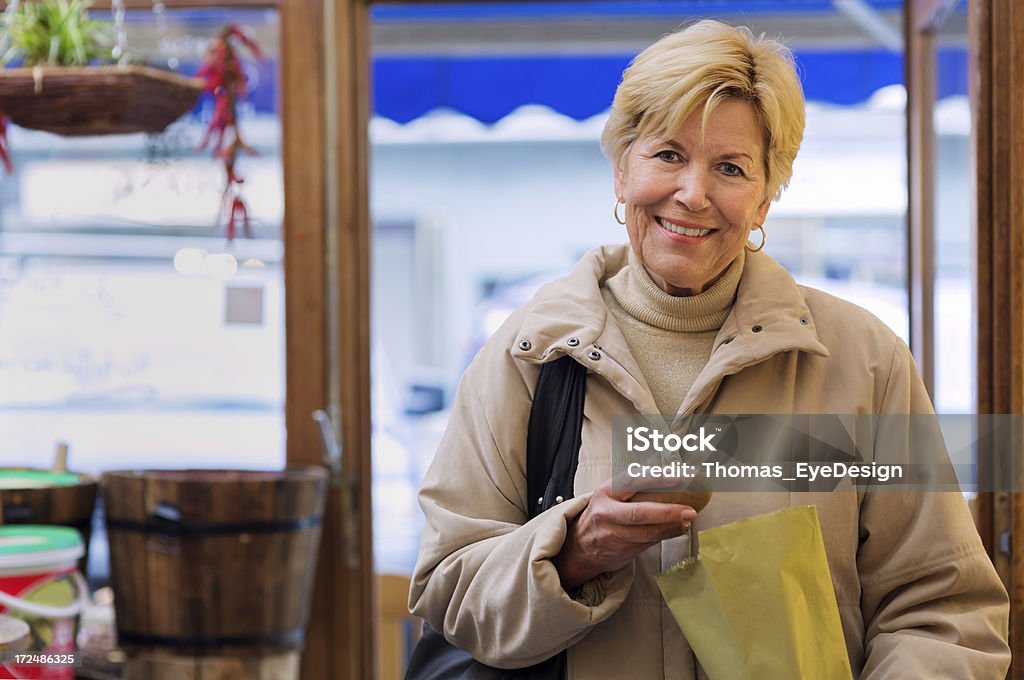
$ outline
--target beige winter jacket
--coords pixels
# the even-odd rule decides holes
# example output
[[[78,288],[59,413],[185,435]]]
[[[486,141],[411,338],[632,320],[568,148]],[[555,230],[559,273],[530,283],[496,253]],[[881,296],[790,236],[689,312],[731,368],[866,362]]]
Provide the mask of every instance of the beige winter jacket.
[[[590,251],[567,277],[545,287],[492,337],[467,370],[458,389],[448,428],[419,494],[426,524],[410,596],[410,609],[475,657],[497,667],[527,666],[568,647],[569,678],[591,680],[628,678],[687,680],[705,677],[655,585],[655,576],[690,553],[687,536],[664,542],[641,554],[632,565],[589,582],[574,599],[562,589],[551,559],[562,547],[568,520],[583,511],[594,488],[611,476],[611,417],[615,414],[658,411],[617,325],[607,312],[599,289],[606,279],[626,265],[626,246],[606,246]],[[694,523],[694,531],[791,506],[817,506],[852,669],[862,679],[1003,679],[1009,664],[1007,596],[983,548],[960,493],[775,493],[717,494]],[[818,291],[801,287],[771,258],[761,253],[748,256],[733,309],[717,337],[710,360],[686,396],[680,412],[745,413],[928,413],[932,409],[905,344],[867,311]],[[527,522],[525,459],[527,421],[539,364],[568,353],[588,368],[585,414],[574,498]]]

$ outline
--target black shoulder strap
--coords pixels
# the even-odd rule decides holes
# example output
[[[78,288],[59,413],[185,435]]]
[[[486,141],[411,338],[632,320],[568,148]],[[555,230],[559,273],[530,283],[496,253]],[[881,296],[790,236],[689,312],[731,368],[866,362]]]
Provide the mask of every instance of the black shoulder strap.
[[[529,419],[527,438],[527,480],[530,519],[559,502],[573,497],[573,484],[581,441],[586,368],[567,355],[541,366]],[[564,651],[531,667],[519,669],[496,669],[475,661],[469,654],[453,646],[440,634],[425,624],[423,634],[413,651],[407,667],[405,680],[563,680],[566,676],[566,655]]]
[[[541,365],[530,414],[527,436],[527,479],[529,516],[532,518],[556,504],[573,497],[573,485],[580,447],[586,383],[586,368],[570,356],[566,355],[558,359]]]

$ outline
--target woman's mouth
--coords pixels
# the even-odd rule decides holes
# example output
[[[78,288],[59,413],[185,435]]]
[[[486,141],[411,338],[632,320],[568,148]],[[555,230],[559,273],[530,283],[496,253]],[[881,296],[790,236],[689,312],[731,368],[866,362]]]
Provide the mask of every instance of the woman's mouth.
[[[666,230],[676,234],[692,237],[701,237],[711,233],[710,229],[678,225],[658,216],[656,219],[659,225]]]

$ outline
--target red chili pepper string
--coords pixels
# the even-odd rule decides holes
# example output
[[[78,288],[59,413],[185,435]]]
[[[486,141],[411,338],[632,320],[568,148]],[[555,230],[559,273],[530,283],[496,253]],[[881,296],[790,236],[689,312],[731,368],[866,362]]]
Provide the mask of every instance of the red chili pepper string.
[[[14,170],[13,165],[11,161],[9,144],[7,138],[7,119],[3,111],[0,109],[0,161],[3,165],[5,170],[8,175],[14,175]]]
[[[229,241],[233,239],[239,224],[247,237],[252,237],[250,222],[246,206],[240,194],[240,186],[244,181],[234,169],[239,152],[255,154],[255,150],[244,142],[238,126],[237,108],[238,102],[245,99],[248,93],[247,84],[236,49],[236,41],[249,50],[255,58],[262,60],[263,56],[255,42],[236,25],[226,26],[207,51],[206,58],[196,75],[204,81],[204,91],[213,95],[214,107],[210,122],[198,146],[201,151],[212,143],[212,154],[223,162],[227,179],[222,198],[221,214],[226,226],[226,234]]]

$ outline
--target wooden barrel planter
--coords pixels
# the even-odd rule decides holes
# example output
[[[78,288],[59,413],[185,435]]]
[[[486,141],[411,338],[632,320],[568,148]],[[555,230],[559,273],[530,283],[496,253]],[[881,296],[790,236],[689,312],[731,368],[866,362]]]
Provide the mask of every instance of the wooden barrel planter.
[[[88,556],[88,550],[97,492],[97,480],[92,476],[68,472],[61,473],[38,469],[20,468],[0,468],[0,524],[45,524],[71,527],[81,532],[86,553],[79,562],[79,570],[85,575]]]
[[[308,619],[327,485],[326,470],[318,467],[297,467],[275,472],[226,470],[120,471],[103,473],[102,478],[118,639],[128,656],[127,677],[149,680],[210,679],[234,678],[287,680],[298,676],[298,660]]]

